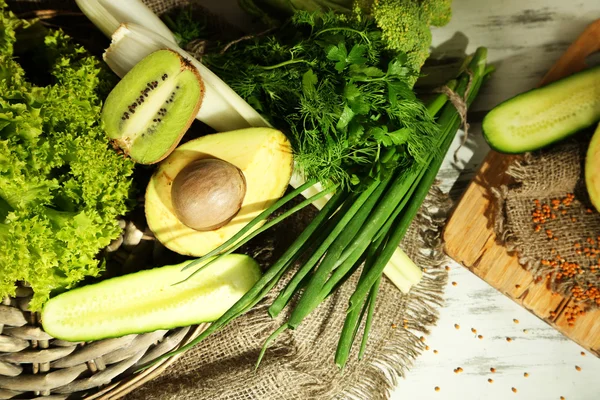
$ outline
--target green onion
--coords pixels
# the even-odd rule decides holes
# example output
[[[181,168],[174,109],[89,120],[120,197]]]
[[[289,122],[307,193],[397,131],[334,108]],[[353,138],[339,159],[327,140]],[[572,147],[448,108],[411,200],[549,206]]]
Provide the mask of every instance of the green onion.
[[[364,265],[354,291],[349,300],[348,311],[336,352],[336,363],[341,369],[346,364],[353,344],[365,316],[359,358],[364,355],[373,318],[377,294],[384,269],[393,255],[421,206],[433,183],[443,160],[461,123],[460,116],[454,105],[449,103],[447,96],[442,94],[429,103],[428,112],[436,116],[440,131],[433,140],[434,148],[420,163],[413,161],[405,167],[397,167],[395,171],[383,180],[371,179],[360,193],[349,193],[344,190],[339,190],[289,248],[266,272],[256,285],[225,314],[196,339],[182,349],[169,353],[166,357],[187,349],[199,342],[260,302],[290,268],[299,260],[308,257],[269,308],[270,316],[277,316],[296,294],[300,297],[287,320],[266,340],[257,362],[257,367],[271,342],[286,329],[294,329],[326,298],[351,277],[364,261]],[[459,96],[463,96],[469,86],[467,106],[473,101],[485,77],[492,71],[485,66],[486,50],[480,47],[471,59],[467,70],[449,84]],[[385,149],[380,160],[390,161],[406,150],[392,146]],[[214,252],[231,251],[232,247],[239,245],[243,232]],[[264,226],[271,226],[300,207],[296,207]],[[306,187],[302,187],[292,193],[300,193]],[[267,211],[275,211],[283,202]]]

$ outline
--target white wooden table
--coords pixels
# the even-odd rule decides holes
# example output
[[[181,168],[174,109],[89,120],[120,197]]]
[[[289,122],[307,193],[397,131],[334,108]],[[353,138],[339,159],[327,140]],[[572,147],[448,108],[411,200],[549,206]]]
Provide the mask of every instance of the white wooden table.
[[[559,400],[563,395],[566,400],[600,400],[600,359],[594,357],[455,262],[449,262],[450,270],[449,284],[446,290],[446,306],[440,310],[440,321],[425,340],[430,349],[420,356],[392,395],[393,400],[407,399],[414,400],[427,399],[494,400],[498,399]],[[453,150],[449,152],[439,177],[455,199],[459,197],[489,149],[482,138],[478,121],[485,110],[518,93],[532,88],[588,23],[600,17],[600,0],[454,0],[452,21],[448,26],[434,30],[434,44],[442,43],[458,32],[464,33],[469,40],[467,49],[470,53],[478,46],[487,46],[489,58],[497,67],[496,73],[483,90],[473,108],[471,127],[468,144],[459,151],[459,163],[452,162]],[[462,373],[453,372],[460,366]]]

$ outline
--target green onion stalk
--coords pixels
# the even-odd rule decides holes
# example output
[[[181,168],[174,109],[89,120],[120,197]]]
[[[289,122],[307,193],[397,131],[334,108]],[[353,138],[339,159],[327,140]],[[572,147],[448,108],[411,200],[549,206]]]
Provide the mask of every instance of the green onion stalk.
[[[362,191],[354,192],[334,187],[317,194],[245,237],[246,232],[314,183],[308,182],[283,198],[247,225],[247,231],[242,231],[214,251],[199,259],[197,264],[216,254],[228,254],[259,233],[307,205],[317,197],[335,193],[318,214],[278,260],[273,263],[258,282],[233,306],[220,318],[190,343],[155,360],[153,364],[164,358],[186,351],[248,311],[263,299],[280,280],[299,260],[303,260],[300,266],[267,310],[272,317],[278,316],[285,307],[293,307],[289,317],[266,341],[257,362],[258,366],[269,344],[287,329],[294,329],[332,293],[362,267],[355,289],[349,300],[346,319],[339,339],[335,362],[342,369],[346,364],[364,319],[359,358],[363,356],[366,347],[383,270],[404,237],[431,187],[442,163],[462,122],[460,113],[446,94],[439,94],[427,107],[429,113],[435,118],[441,130],[435,140],[436,151],[432,151],[424,165],[414,165],[406,169],[400,167],[386,179],[367,178]],[[482,84],[493,68],[486,65],[487,49],[478,47],[466,68],[456,79],[447,85],[468,107],[474,101]],[[290,305],[290,299],[298,294],[296,305]]]

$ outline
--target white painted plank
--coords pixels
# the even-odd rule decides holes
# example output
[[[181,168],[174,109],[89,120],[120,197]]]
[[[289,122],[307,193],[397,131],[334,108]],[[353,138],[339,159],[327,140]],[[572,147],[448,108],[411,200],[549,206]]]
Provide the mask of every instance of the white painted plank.
[[[414,400],[429,399],[494,400],[518,398],[532,400],[561,399],[591,400],[600,398],[600,359],[593,356],[458,264],[451,262],[450,282],[457,282],[456,286],[449,285],[446,290],[447,305],[442,309],[439,322],[426,341],[430,349],[421,356],[392,395],[392,400],[409,399]],[[600,17],[600,2],[595,0],[584,1],[538,0],[528,1],[506,0],[502,1],[454,0],[454,16],[450,25],[434,30],[434,43],[441,43],[461,31],[469,38],[468,52],[472,52],[477,46],[488,46],[490,60],[496,64],[497,71],[474,105],[474,110],[486,110],[516,94],[534,87],[548,69],[588,23]],[[482,138],[479,123],[472,123],[469,141],[459,152],[459,163],[452,161],[453,151],[448,154],[439,176],[444,190],[450,190],[454,198],[459,197],[489,149]],[[464,370],[460,375],[453,372],[458,366]],[[484,336],[480,341],[471,329]],[[489,368],[495,368],[497,373],[491,373]],[[455,329],[454,324],[460,324],[460,329]],[[458,148],[458,138],[453,147]],[[514,339],[508,343],[506,336]],[[439,393],[433,389],[440,386]]]

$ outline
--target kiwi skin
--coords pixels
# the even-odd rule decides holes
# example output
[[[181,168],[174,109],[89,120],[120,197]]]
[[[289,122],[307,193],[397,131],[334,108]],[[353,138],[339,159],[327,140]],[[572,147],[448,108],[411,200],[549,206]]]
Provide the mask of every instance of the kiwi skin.
[[[102,118],[106,132],[113,144],[139,164],[154,164],[166,158],[176,147],[196,117],[203,101],[205,90],[204,83],[198,71],[191,62],[172,50],[164,49],[150,54],[136,65],[110,93],[103,107]],[[162,92],[166,97],[158,113],[145,109],[141,110],[145,101],[155,93]],[[182,90],[174,102],[165,90],[173,90],[173,96],[176,92],[174,88]],[[136,115],[137,121],[128,126],[125,119],[134,118],[135,111],[143,112],[143,116]],[[167,113],[174,114],[168,123],[160,124],[160,118],[166,118]],[[171,79],[180,79],[181,85],[177,82]],[[149,108],[157,105],[150,103]],[[172,85],[163,88],[163,84]],[[164,65],[164,70],[158,69]],[[160,81],[171,81],[164,83]]]
[[[215,230],[229,223],[237,214],[241,208],[246,192],[246,181],[243,172],[233,164],[217,158],[202,158],[191,162],[178,173],[173,182],[171,189],[171,197],[175,214],[180,221],[190,228],[199,231],[206,231]]]

